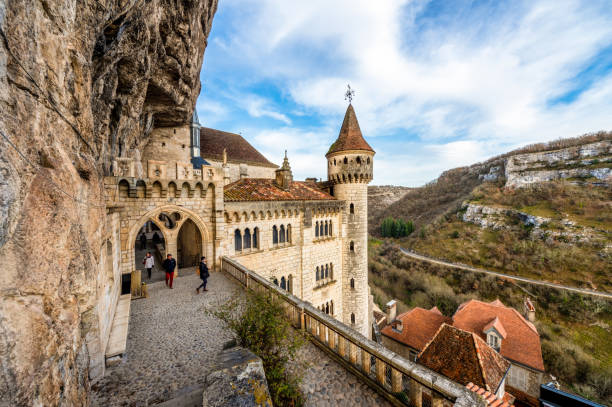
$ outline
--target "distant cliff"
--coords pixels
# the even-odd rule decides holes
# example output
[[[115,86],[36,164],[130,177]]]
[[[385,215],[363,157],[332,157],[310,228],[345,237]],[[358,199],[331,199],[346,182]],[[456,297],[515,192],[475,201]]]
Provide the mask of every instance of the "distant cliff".
[[[137,157],[153,127],[188,123],[200,90],[199,73],[218,0],[174,1],[170,0],[0,1],[0,198],[0,257],[3,263],[0,283],[0,405],[78,406],[88,404],[89,371],[87,342],[95,336],[98,323],[94,309],[108,284],[108,276],[99,270],[106,216],[102,178],[109,173],[116,157]]]

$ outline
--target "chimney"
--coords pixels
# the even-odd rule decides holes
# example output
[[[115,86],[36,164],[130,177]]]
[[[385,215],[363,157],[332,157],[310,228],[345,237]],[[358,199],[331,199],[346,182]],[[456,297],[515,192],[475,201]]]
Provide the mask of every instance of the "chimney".
[[[239,165],[240,179],[243,179],[248,177],[248,165],[246,164],[242,163]]]
[[[387,320],[387,324],[392,324],[396,319],[396,308],[397,304],[396,300],[391,300],[386,304],[385,309],[386,307]]]
[[[536,318],[535,313],[535,308],[533,304],[530,299],[527,296],[524,301],[524,316],[528,321],[533,322],[534,322]]]

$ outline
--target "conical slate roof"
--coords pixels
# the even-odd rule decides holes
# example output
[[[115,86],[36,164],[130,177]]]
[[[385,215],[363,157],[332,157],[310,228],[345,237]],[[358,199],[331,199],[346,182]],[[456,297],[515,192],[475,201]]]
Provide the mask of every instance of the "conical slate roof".
[[[343,122],[338,138],[330,147],[326,155],[342,151],[353,150],[361,150],[374,152],[370,145],[366,142],[362,135],[356,115],[352,104],[349,104]]]

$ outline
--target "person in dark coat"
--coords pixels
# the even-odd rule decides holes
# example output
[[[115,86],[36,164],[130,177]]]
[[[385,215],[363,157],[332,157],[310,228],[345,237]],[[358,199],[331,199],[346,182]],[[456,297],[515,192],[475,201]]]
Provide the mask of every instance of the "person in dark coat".
[[[140,237],[141,249],[146,249],[147,239],[147,238],[145,234],[146,233],[142,233]]]
[[[154,244],[159,244],[161,241],[159,234],[156,232],[154,232],[152,239]]]
[[[209,271],[206,263],[206,259],[205,257],[201,257],[201,261],[199,265],[200,277],[202,281],[202,284],[196,289],[196,293],[199,294],[200,287],[201,288],[203,288],[203,291],[208,291],[206,287],[207,283],[207,279],[209,276]]]
[[[166,275],[166,284],[170,289],[174,288],[172,286],[173,283],[174,271],[176,267],[176,260],[172,258],[172,254],[168,254],[166,259],[163,261],[162,266],[164,268]]]

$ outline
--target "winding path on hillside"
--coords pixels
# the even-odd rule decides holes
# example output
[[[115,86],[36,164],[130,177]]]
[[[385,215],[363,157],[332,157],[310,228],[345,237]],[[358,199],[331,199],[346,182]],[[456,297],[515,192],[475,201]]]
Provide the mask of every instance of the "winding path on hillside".
[[[415,259],[453,268],[479,273],[489,274],[498,277],[526,283],[554,288],[589,295],[597,296],[612,300],[612,294],[605,292],[579,288],[557,284],[539,280],[516,276],[474,267],[459,263],[454,263],[434,258],[419,254],[404,248],[400,248],[403,254]]]
[[[92,385],[91,405],[108,407],[121,406],[150,406],[162,403],[164,407],[202,406],[202,388],[218,353],[233,335],[224,324],[205,310],[214,309],[236,295],[243,295],[242,288],[224,274],[214,271],[209,279],[208,292],[197,295],[194,290],[200,283],[199,277],[193,272],[184,271],[181,277],[174,280],[174,290],[167,289],[164,281],[148,284],[149,298],[132,301],[125,359],[117,366],[107,369],[106,375]],[[308,342],[300,351],[298,360],[304,364],[302,387],[306,406],[323,407],[354,405],[359,406],[390,406],[383,398],[329,357],[312,343]]]

